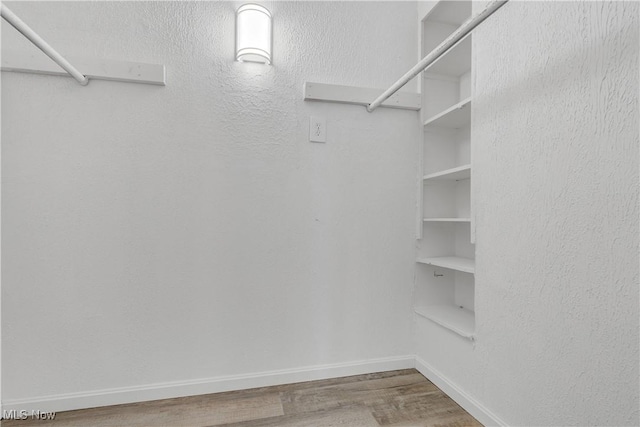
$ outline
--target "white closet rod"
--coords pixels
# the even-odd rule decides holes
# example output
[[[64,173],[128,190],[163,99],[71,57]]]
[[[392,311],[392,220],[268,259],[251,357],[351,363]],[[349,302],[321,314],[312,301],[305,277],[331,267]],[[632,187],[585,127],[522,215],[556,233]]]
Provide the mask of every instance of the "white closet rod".
[[[496,0],[487,5],[483,11],[467,20],[445,40],[431,52],[427,55],[389,88],[371,103],[367,107],[367,112],[372,112],[376,109],[386,100],[406,84],[417,75],[436,61],[453,46],[487,18],[509,1],[507,0]]]
[[[10,24],[67,72],[83,86],[88,85],[89,79],[81,73],[34,31],[9,9],[5,6],[0,4],[0,15]]]

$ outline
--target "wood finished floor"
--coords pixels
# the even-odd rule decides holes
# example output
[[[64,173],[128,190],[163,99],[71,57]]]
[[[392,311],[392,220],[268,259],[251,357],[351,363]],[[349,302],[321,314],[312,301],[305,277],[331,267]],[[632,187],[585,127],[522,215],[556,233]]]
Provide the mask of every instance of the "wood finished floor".
[[[77,427],[143,427],[171,426],[200,427],[217,426],[240,427],[291,427],[295,426],[316,427],[376,427],[380,426],[403,427],[416,427],[420,426],[443,427],[482,426],[478,422],[415,369],[395,371],[221,393],[57,413],[55,421],[27,420],[12,420],[2,421],[2,427],[62,426]]]

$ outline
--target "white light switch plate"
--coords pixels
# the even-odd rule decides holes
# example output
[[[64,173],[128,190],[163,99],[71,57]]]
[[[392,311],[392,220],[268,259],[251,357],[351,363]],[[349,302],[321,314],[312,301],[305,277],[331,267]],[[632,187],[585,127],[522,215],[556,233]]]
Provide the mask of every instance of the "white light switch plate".
[[[310,117],[309,138],[310,142],[317,142],[326,143],[326,122],[325,118],[321,117],[315,117]]]

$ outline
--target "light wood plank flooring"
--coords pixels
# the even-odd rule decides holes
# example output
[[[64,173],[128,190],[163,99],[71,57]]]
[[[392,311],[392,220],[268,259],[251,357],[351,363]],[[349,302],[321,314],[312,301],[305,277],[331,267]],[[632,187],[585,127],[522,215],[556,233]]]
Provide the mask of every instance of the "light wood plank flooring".
[[[54,421],[29,420],[12,420],[2,421],[2,427],[62,426],[77,427],[137,427],[178,426],[199,427],[218,426],[241,427],[291,427],[295,426],[316,427],[376,427],[380,426],[401,427],[443,427],[482,426],[478,422],[416,370],[402,370],[238,391],[73,411],[58,413]]]

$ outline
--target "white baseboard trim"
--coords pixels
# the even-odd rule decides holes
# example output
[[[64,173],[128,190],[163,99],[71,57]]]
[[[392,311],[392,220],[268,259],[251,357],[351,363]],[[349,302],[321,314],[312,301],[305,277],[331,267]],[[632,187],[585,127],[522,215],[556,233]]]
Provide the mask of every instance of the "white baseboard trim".
[[[7,400],[2,403],[2,411],[17,410],[55,412],[164,399],[229,391],[324,379],[411,368],[415,367],[415,356],[408,356],[383,358],[326,365],[312,366],[293,369],[271,371],[240,375],[209,378],[196,380],[161,383],[142,386],[127,387],[48,396],[26,399]]]
[[[415,368],[423,375],[450,397],[463,408],[485,426],[507,426],[507,424],[482,404],[470,396],[437,370],[420,358],[416,356],[415,364]]]

